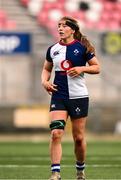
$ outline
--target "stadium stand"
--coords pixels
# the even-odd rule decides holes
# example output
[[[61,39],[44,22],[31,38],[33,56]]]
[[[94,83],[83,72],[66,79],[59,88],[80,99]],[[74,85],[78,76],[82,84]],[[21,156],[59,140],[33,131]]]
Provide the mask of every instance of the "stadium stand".
[[[121,26],[121,22],[120,17],[121,13],[121,2],[119,1],[109,1],[97,0],[90,1],[86,0],[80,1],[64,0],[54,1],[48,1],[30,0],[27,5],[29,10],[30,14],[36,16],[40,24],[47,28],[52,33],[54,37],[58,36],[55,32],[56,23],[60,17],[66,15],[70,15],[78,19],[82,22],[81,24],[81,28],[86,28],[91,29],[95,28],[99,30],[118,30]],[[49,25],[47,24],[48,20],[50,21]]]
[[[121,99],[121,84],[120,80],[121,74],[121,60],[120,56],[121,52],[121,37],[121,0],[56,0],[0,0],[1,7],[0,8],[0,33],[7,32],[25,32],[30,33],[32,42],[32,52],[28,55],[23,54],[15,55],[0,55],[0,105],[3,106],[40,104],[48,104],[49,98],[40,83],[40,74],[44,60],[47,48],[57,40],[58,36],[56,28],[57,26],[57,22],[61,16],[72,16],[79,20],[81,30],[88,36],[96,48],[97,54],[101,63],[101,76],[90,76],[86,75],[87,83],[91,97],[91,100],[93,108],[91,111],[91,119],[89,125],[96,125],[93,127],[97,130],[104,127],[107,120],[111,119],[111,111],[112,113],[112,122],[120,118],[120,107],[119,102]],[[99,124],[95,123],[95,119],[99,119]],[[117,111],[112,111],[113,105]],[[101,113],[106,110],[105,114]],[[102,118],[104,122],[101,121]]]

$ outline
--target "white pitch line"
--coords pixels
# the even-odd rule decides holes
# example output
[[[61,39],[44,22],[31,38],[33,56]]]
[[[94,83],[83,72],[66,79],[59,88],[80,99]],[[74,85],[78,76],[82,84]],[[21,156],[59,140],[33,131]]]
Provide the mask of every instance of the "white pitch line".
[[[43,168],[47,168],[49,166],[47,165],[20,165],[14,164],[11,164],[7,165],[0,165],[0,168],[21,168],[19,167],[24,168],[39,168],[39,167]],[[111,165],[113,164],[102,164],[104,165],[100,164],[96,164],[88,165],[87,163],[86,167],[98,167],[96,168],[100,167],[98,168],[103,167],[109,168],[112,167],[121,167],[121,165],[115,164]],[[71,168],[72,167],[76,167],[73,165],[61,165],[61,167]]]
[[[48,161],[51,159],[48,157],[0,157],[0,160],[6,160],[4,159],[10,160],[14,160],[21,161],[25,160],[25,159],[30,161],[33,160],[40,161],[41,160]],[[64,158],[64,160],[65,160],[65,159]]]
[[[7,159],[12,160],[16,160],[20,161],[25,160],[25,159],[30,161],[31,160],[41,161],[40,160],[48,161],[51,159],[48,157],[39,157],[41,156],[35,157],[21,157],[17,156],[19,157],[0,157],[0,160],[5,160],[5,159],[9,160]],[[88,160],[103,160],[108,161],[106,160],[110,161],[114,160],[119,161],[121,161],[121,156],[117,157],[110,157],[110,159],[107,158],[107,159],[104,157],[105,158],[101,157],[88,157]],[[71,158],[69,157],[63,157],[62,160],[68,160]]]

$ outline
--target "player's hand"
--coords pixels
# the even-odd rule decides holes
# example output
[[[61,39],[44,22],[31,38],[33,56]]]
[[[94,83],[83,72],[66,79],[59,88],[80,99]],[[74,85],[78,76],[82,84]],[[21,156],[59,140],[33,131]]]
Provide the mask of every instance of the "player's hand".
[[[47,81],[43,83],[43,85],[47,92],[51,95],[52,95],[52,92],[57,91],[57,85],[53,84],[48,81]]]
[[[75,67],[71,68],[67,71],[67,74],[73,78],[78,76],[82,73],[84,72],[83,66],[79,67]]]

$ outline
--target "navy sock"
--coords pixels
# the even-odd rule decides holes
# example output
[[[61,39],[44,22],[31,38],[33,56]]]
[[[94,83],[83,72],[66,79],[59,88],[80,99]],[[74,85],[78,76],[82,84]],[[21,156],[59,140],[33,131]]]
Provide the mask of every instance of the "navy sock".
[[[51,167],[51,171],[54,172],[60,172],[60,164],[52,164]]]
[[[85,168],[85,163],[80,163],[78,160],[76,163],[76,169],[79,170],[83,171]]]

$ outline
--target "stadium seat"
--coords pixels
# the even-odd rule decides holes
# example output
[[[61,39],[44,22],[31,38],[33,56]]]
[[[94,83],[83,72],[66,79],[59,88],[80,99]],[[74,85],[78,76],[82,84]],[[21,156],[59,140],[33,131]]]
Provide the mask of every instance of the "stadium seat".
[[[30,0],[21,0],[21,4],[26,7],[27,7]]]
[[[113,9],[115,5],[116,4],[106,1],[104,3],[104,11],[109,11],[113,10]]]
[[[118,30],[120,28],[120,24],[116,21],[109,21],[108,25],[109,29],[114,30]]]
[[[48,15],[50,19],[55,21],[55,22],[59,20],[63,15],[62,11],[61,11],[58,9],[53,9],[49,11]]]
[[[121,15],[119,10],[117,11],[113,11],[111,14],[111,19],[115,20],[116,21],[120,21],[121,19]]]
[[[12,20],[8,20],[7,22],[6,20],[5,29],[8,30],[15,30],[17,28],[16,21]]]
[[[93,11],[97,11],[95,12],[100,13],[103,9],[103,4],[101,2],[97,1],[94,1],[90,3],[90,9]]]
[[[7,20],[7,15],[5,11],[4,10],[0,10],[0,21],[2,21],[2,22]]]
[[[51,3],[47,2],[43,3],[43,8],[48,14],[49,10],[54,9],[64,9],[64,3],[60,3],[60,0],[59,2]]]
[[[96,28],[95,27],[95,22],[90,21],[86,21],[85,24],[85,28],[92,29]]]
[[[0,29],[3,30],[11,30],[16,29],[17,26],[15,21],[10,19],[8,19],[8,15],[7,14],[4,10],[0,10]]]
[[[79,2],[75,3],[75,1],[71,0],[72,1],[68,0],[65,2],[65,10],[69,12],[75,12],[79,10]]]
[[[104,21],[108,21],[110,19],[111,13],[113,11],[103,11],[101,17],[102,17]]]
[[[29,11],[32,16],[37,16],[37,15],[41,10],[43,6],[43,2],[40,0],[32,0],[28,3],[28,7],[27,5]]]
[[[86,12],[85,16],[88,21],[96,22],[99,21],[100,17],[100,13],[95,12],[97,11],[90,10]]]
[[[106,30],[107,29],[107,25],[106,21],[101,21],[97,23],[96,24],[96,28],[101,31],[102,30]]]
[[[3,28],[3,24],[0,20],[0,32]]]
[[[71,14],[71,15],[79,20],[82,20],[82,22],[85,18],[85,12],[81,11],[77,11],[72,13]]]
[[[121,12],[121,1],[118,3],[116,3],[116,9]]]
[[[46,11],[42,10],[44,11],[39,12],[39,14],[37,16],[37,20],[40,25],[46,25],[48,21],[48,13],[47,15]]]

